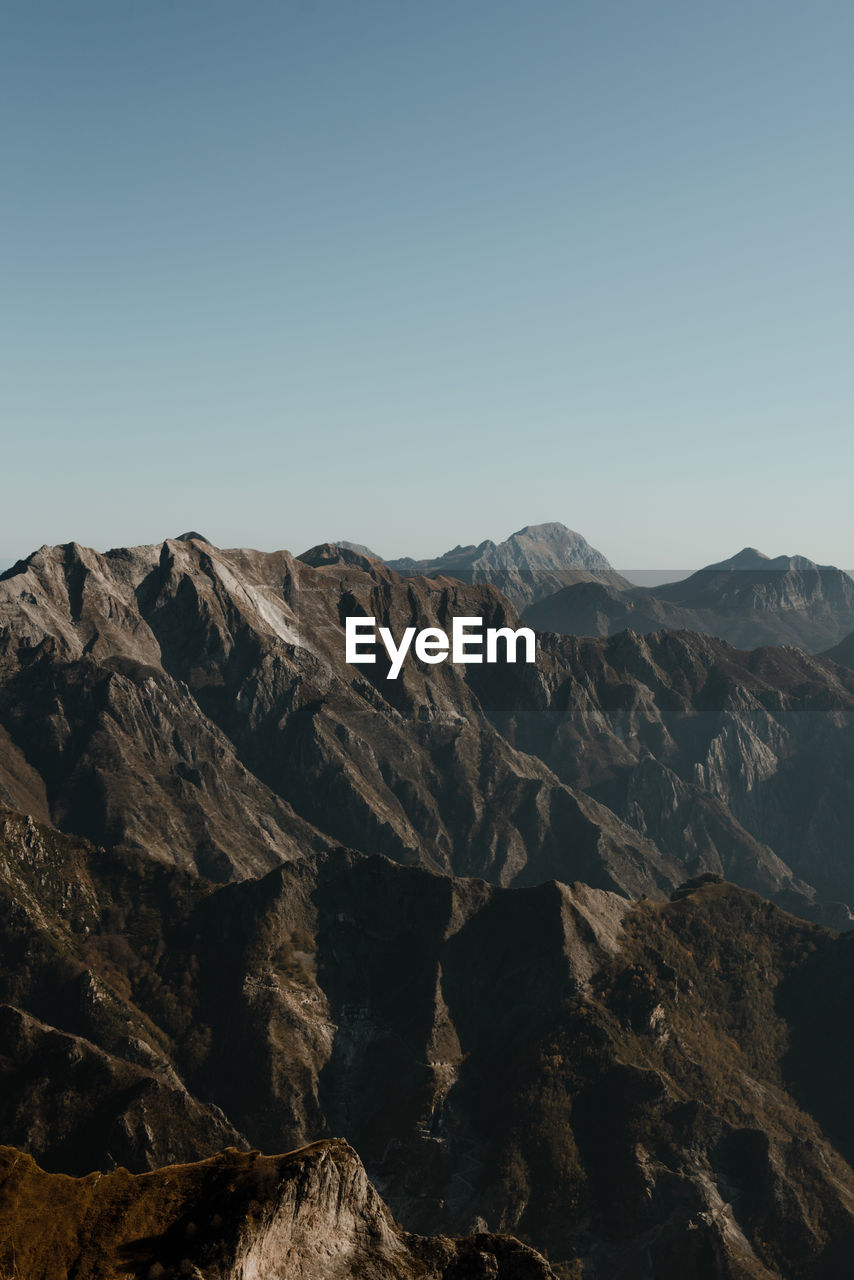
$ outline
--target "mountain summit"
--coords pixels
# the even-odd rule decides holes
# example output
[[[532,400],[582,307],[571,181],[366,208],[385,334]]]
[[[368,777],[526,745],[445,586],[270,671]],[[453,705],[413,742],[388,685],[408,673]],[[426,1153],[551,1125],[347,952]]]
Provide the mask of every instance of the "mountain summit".
[[[400,572],[433,574],[442,573],[456,574],[459,570],[480,571],[513,569],[522,571],[563,570],[567,569],[612,572],[612,567],[603,554],[591,546],[583,536],[558,521],[523,527],[498,544],[488,539],[477,545],[459,545],[435,559],[417,560],[406,557],[388,561],[390,566]]]
[[[832,566],[818,565],[807,557],[798,555],[792,556],[782,555],[772,558],[753,547],[746,547],[730,558],[707,566],[699,572],[704,573],[735,570],[767,572],[812,571],[833,569]]]
[[[402,557],[386,562],[391,569],[408,576],[451,577],[471,584],[488,583],[498,587],[519,610],[569,585],[581,582],[602,581],[617,589],[627,588],[630,584],[614,571],[605,556],[589,544],[583,536],[558,521],[524,526],[499,544],[489,539],[478,544],[458,545],[438,557],[416,560],[410,557]]]

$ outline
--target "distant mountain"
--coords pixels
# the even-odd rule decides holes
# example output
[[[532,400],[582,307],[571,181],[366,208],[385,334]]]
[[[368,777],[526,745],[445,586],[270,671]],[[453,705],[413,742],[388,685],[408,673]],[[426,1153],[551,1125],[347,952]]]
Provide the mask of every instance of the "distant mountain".
[[[487,540],[477,545],[457,546],[436,559],[416,561],[406,557],[388,562],[395,570],[422,573],[508,569],[531,571],[541,570],[582,569],[593,571],[612,571],[609,561],[578,533],[557,522],[526,526],[500,543]]]
[[[750,547],[731,558],[711,565],[679,581],[648,588],[633,586],[624,589],[607,582],[573,585],[531,604],[524,613],[525,620],[538,629],[577,635],[610,635],[629,628],[642,634],[663,629],[687,629],[719,636],[740,647],[789,644],[815,653],[838,641],[854,627],[854,583],[847,573],[832,566],[818,565],[803,556],[770,558]]]
[[[746,547],[731,557],[708,566],[700,572],[711,573],[720,571],[727,572],[735,570],[764,572],[771,571],[786,573],[792,570],[816,570],[819,566],[807,557],[782,555],[772,558],[753,547]]]
[[[468,583],[489,583],[503,592],[518,609],[558,590],[568,584],[593,580],[605,582],[619,588],[629,587],[628,581],[615,572],[605,557],[576,532],[557,522],[526,526],[500,543],[487,540],[477,545],[458,546],[434,559],[416,560],[406,557],[388,561],[389,567],[402,574],[452,577]]]

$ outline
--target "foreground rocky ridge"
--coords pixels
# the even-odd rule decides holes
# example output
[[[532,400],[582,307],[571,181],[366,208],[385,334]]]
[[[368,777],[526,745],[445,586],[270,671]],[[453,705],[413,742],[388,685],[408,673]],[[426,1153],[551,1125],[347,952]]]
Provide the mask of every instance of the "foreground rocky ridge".
[[[166,1167],[152,1174],[132,1176],[122,1169],[75,1180],[42,1172],[28,1155],[0,1146],[0,1268],[22,1280],[49,1280],[71,1274],[79,1280],[111,1280],[118,1276],[193,1276],[211,1280],[410,1280],[547,1280],[555,1274],[536,1252],[509,1238],[484,1234],[465,1240],[420,1237],[401,1231],[373,1189],[356,1154],[346,1143],[333,1139],[278,1157],[229,1150],[201,1163]]]
[[[846,1069],[854,1046],[847,1013],[854,990],[854,940],[787,915],[755,895],[713,880],[685,887],[671,903],[639,903],[582,885],[504,889],[341,850],[308,855],[255,880],[215,887],[168,865],[98,850],[7,811],[2,828],[0,935],[3,1063],[1,1133],[51,1171],[81,1174],[122,1164],[140,1172],[233,1147],[284,1150],[339,1133],[354,1145],[396,1218],[412,1231],[457,1235],[507,1231],[550,1255],[557,1274],[682,1280],[687,1275],[835,1280],[854,1241],[854,1117]]]

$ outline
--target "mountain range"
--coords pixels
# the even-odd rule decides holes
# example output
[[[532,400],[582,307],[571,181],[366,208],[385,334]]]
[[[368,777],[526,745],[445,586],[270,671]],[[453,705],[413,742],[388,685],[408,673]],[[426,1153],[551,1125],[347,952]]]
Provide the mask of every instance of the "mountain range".
[[[69,1272],[99,1275],[97,1253],[82,1251],[81,1204],[96,1204],[91,1171],[130,1170],[101,1188],[106,1249],[146,1274],[187,1262],[206,1276],[248,1274],[246,1257],[292,1258],[292,1275],[835,1277],[852,1244],[854,1119],[847,1082],[854,812],[854,669],[790,646],[742,650],[715,635],[687,629],[580,636],[541,632],[537,665],[427,666],[414,660],[391,682],[383,658],[364,668],[344,663],[343,617],[371,616],[397,633],[475,614],[494,626],[520,625],[515,605],[496,585],[410,564],[404,573],[361,550],[327,543],[301,555],[218,549],[193,532],[157,545],[98,553],[78,545],[44,547],[0,576],[0,1057],[0,1141],[27,1154],[0,1158],[0,1234],[49,1275],[47,1246],[28,1230],[57,1173],[74,1176],[57,1219]],[[824,600],[842,608],[835,571],[749,559],[710,567],[673,602],[719,600],[747,575],[781,583],[767,612],[797,612],[797,575],[822,574]],[[151,1219],[135,1242],[120,1230],[116,1195]],[[542,559],[565,554],[560,527],[548,526]],[[485,543],[457,553],[472,562],[506,553]],[[310,1250],[324,1238],[335,1261],[324,1272]],[[535,526],[506,554],[534,556]],[[229,1217],[219,1186],[240,1187]],[[283,1221],[315,1224],[292,1240]]]
[[[849,574],[832,566],[819,565],[801,555],[770,557],[751,547],[676,581],[649,587],[635,585],[619,573],[579,534],[556,522],[525,527],[498,545],[488,540],[477,546],[458,547],[433,560],[398,559],[385,562],[398,573],[453,577],[466,582],[490,583],[499,588],[524,615],[524,621],[539,630],[572,635],[612,635],[629,628],[643,635],[664,629],[686,629],[726,639],[735,646],[794,645],[812,652],[826,651],[854,632],[854,581]],[[346,541],[339,546],[377,560],[368,548]]]
[[[820,566],[800,556],[770,558],[749,547],[731,558],[705,568],[683,580],[650,588],[636,587],[622,588],[603,582],[567,587],[536,602],[525,611],[524,619],[536,628],[566,634],[614,634],[629,627],[643,633],[667,629],[686,629],[720,636],[739,646],[793,645],[816,653],[838,642],[854,630],[854,582],[847,573],[831,566]]]

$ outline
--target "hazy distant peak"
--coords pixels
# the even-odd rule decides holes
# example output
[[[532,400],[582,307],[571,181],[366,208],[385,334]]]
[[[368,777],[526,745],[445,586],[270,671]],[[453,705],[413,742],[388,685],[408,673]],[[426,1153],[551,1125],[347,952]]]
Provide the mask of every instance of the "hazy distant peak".
[[[611,567],[606,558],[586,541],[583,536],[558,521],[524,526],[499,544],[488,538],[479,544],[457,545],[437,558],[415,561],[407,557],[387,562],[394,568],[409,572],[415,567],[424,572],[464,571],[550,571],[565,570],[610,571]]]
[[[781,555],[775,558],[771,558],[755,548],[746,547],[731,558],[706,566],[705,572],[713,570],[755,570],[764,571],[815,570],[821,568],[831,568],[831,566],[820,566],[807,557],[797,555],[793,556]]]
[[[713,563],[705,566],[704,572],[714,570],[732,570],[767,569],[772,563],[771,558],[759,550],[753,547],[745,547],[736,554],[719,562]]]

